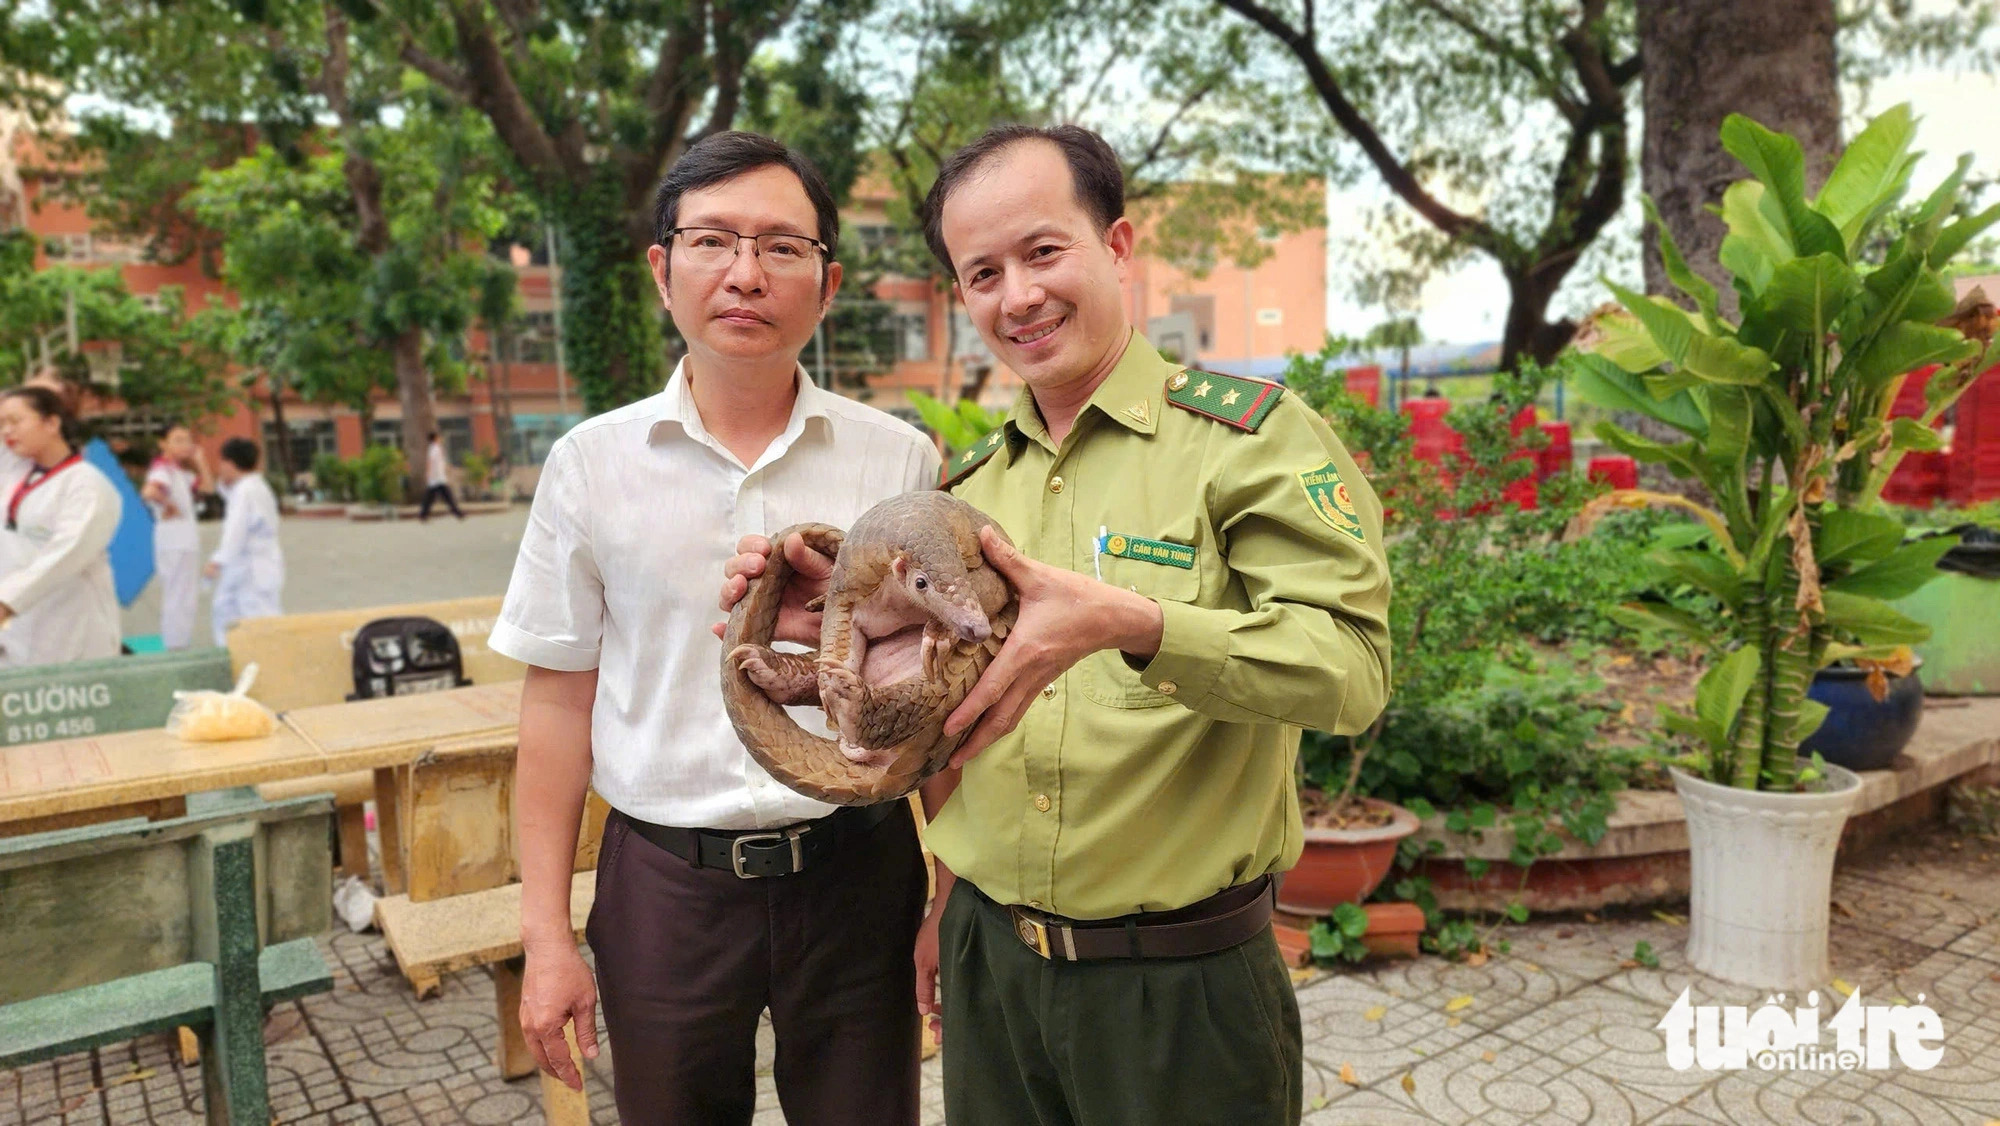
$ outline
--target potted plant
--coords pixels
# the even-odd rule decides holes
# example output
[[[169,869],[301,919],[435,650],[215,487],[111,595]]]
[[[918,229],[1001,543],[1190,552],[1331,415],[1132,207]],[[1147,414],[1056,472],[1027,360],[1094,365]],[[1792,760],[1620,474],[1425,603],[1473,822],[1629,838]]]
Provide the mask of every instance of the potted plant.
[[[1897,107],[1876,118],[1852,141],[1815,199],[1805,198],[1803,153],[1795,140],[1736,115],[1723,123],[1722,143],[1753,175],[1726,190],[1720,211],[1729,231],[1718,252],[1740,304],[1736,320],[1724,316],[1715,287],[1691,270],[1662,226],[1658,245],[1667,274],[1695,308],[1611,286],[1623,311],[1599,317],[1590,351],[1572,360],[1580,390],[1601,405],[1646,416],[1685,437],[1656,441],[1607,422],[1597,432],[1616,449],[1700,483],[1711,502],[1627,491],[1594,502],[1602,508],[1655,503],[1682,507],[1700,518],[1701,535],[1654,555],[1665,572],[1713,597],[1725,612],[1717,627],[1661,607],[1627,606],[1628,618],[1691,634],[1713,651],[1691,711],[1668,722],[1700,750],[1673,778],[1687,811],[1693,870],[1688,960],[1706,974],[1769,988],[1800,988],[1824,979],[1832,857],[1860,780],[1844,768],[1801,763],[1799,751],[1827,711],[1807,694],[1815,672],[1838,659],[1887,659],[1928,631],[1887,604],[1927,582],[1950,537],[1904,543],[1901,523],[1878,510],[1881,489],[1904,451],[1937,447],[1930,425],[1973,380],[1988,342],[1943,325],[1956,303],[1939,269],[2000,215],[2000,207],[1954,220],[1953,211],[1970,158],[1922,203],[1874,264],[1863,256],[1907,186],[1915,161],[1909,108]],[[1906,372],[1935,363],[1923,418],[1891,420],[1887,412]]]
[[[1298,863],[1283,877],[1278,896],[1279,909],[1316,918],[1330,914],[1340,904],[1359,904],[1374,892],[1393,868],[1400,842],[1418,830],[1420,822],[1413,812],[1384,800],[1357,796],[1356,790],[1375,731],[1353,742],[1346,779],[1338,792],[1331,795],[1301,776],[1300,794],[1305,844]]]

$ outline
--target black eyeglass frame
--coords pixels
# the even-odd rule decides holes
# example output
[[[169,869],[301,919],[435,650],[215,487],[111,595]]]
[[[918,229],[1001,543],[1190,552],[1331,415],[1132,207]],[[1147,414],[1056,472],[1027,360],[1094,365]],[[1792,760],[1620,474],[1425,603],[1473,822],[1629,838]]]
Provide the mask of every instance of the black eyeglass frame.
[[[835,260],[832,248],[817,238],[789,232],[773,231],[752,235],[730,229],[700,226],[684,226],[672,228],[665,232],[667,243],[671,243],[675,237],[685,232],[701,232],[732,235],[739,241],[730,248],[733,255],[739,250],[741,241],[747,239],[752,242],[753,252],[761,259],[762,249],[757,240],[763,237],[778,237],[803,240],[814,246],[822,254],[822,266]]]

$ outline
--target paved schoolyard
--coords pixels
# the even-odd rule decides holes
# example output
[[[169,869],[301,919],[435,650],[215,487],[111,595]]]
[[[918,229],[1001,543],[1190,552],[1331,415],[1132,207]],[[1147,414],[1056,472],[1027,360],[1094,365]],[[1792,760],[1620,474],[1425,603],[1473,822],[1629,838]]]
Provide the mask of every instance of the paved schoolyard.
[[[503,513],[470,516],[462,522],[445,515],[422,524],[413,519],[390,522],[354,522],[343,519],[284,519],[280,532],[287,573],[283,604],[287,612],[321,611],[504,593],[527,514],[527,505],[518,503]],[[151,583],[124,613],[121,626],[128,637],[158,633],[158,583]],[[214,520],[200,525],[204,556],[214,548],[222,526]],[[209,597],[205,590],[197,620],[197,642],[210,636]]]
[[[1505,930],[1513,951],[1476,968],[1431,958],[1313,975],[1298,988],[1307,1037],[1307,1122],[1315,1126],[1395,1126],[1420,1123],[1537,1124],[1989,1124],[2000,1117],[2000,878],[1990,842],[1939,831],[1911,837],[1842,868],[1835,887],[1834,972],[1875,1004],[1925,997],[1944,1022],[1944,1060],[1933,1070],[1708,1073],[1670,1069],[1656,1025],[1685,986],[1696,1000],[1758,1005],[1763,995],[1692,975],[1680,956],[1683,927],[1651,916],[1604,920],[1548,919]],[[489,1054],[497,1036],[490,980],[479,970],[449,976],[437,998],[415,1002],[377,934],[341,934],[325,944],[338,979],[335,993],[278,1007],[267,1025],[275,1116],[283,1123],[533,1123],[541,1120],[536,1080],[501,1081]],[[0,1123],[197,1123],[202,1116],[199,1072],[177,1064],[169,1038],[158,1036],[0,1074]],[[594,1121],[614,1122],[607,1086],[615,1052],[606,1052],[590,1071]],[[770,1044],[764,1037],[758,1126],[784,1122],[768,1077]],[[942,1123],[939,1059],[925,1065],[926,1123]],[[1657,969],[1631,963],[1640,940],[1659,952]]]

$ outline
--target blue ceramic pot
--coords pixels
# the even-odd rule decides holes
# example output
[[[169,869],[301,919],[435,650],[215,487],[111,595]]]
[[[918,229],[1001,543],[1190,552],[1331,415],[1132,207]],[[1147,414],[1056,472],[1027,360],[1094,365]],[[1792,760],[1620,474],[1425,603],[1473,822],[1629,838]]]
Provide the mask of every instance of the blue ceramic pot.
[[[1821,727],[1801,745],[1801,755],[1820,754],[1824,760],[1856,771],[1886,769],[1914,735],[1923,711],[1924,690],[1918,676],[1890,676],[1888,697],[1879,703],[1868,693],[1865,671],[1850,667],[1829,667],[1818,672],[1809,690],[1809,697],[1831,709]]]

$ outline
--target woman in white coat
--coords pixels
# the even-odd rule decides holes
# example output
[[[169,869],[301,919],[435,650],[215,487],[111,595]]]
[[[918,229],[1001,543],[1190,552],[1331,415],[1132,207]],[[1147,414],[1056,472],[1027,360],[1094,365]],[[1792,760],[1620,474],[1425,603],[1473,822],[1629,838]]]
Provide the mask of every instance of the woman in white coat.
[[[246,438],[231,438],[222,445],[218,477],[226,506],[220,542],[204,572],[216,584],[211,609],[215,645],[225,647],[227,630],[238,620],[280,615],[284,572],[283,556],[278,537],[279,507],[275,496],[258,470],[259,448]]]
[[[207,466],[188,426],[177,424],[169,426],[162,438],[159,454],[149,469],[142,493],[155,515],[154,562],[161,593],[161,637],[163,647],[169,651],[187,649],[191,645],[199,600],[201,571],[200,548],[195,509],[195,491],[210,489]]]
[[[0,395],[0,439],[20,459],[0,491],[6,500],[6,520],[0,539],[0,667],[23,667],[118,655],[120,651],[120,614],[107,549],[121,517],[122,505],[114,485],[83,458],[73,442],[73,422],[61,397],[44,386],[23,386]]]

